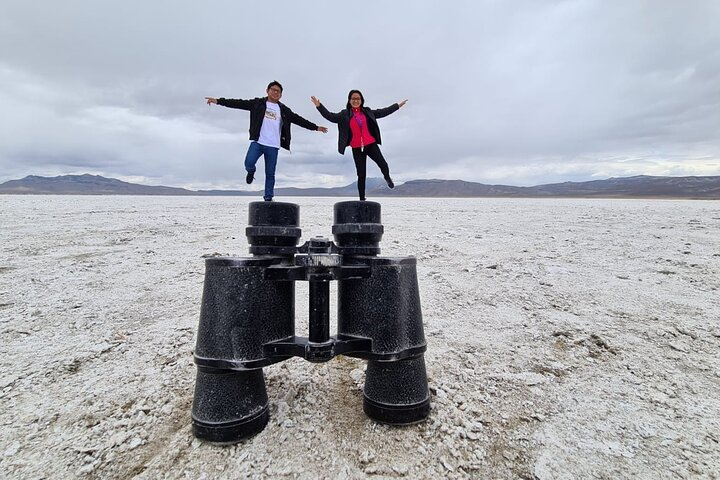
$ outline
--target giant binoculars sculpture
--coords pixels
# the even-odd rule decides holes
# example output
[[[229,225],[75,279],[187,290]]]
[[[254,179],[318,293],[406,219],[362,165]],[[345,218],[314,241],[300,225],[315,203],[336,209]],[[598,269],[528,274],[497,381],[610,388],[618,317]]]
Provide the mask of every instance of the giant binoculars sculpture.
[[[268,402],[262,367],[296,356],[315,362],[325,362],[340,354],[367,360],[363,407],[368,416],[383,423],[406,424],[419,422],[429,416],[430,402],[424,356],[426,350],[416,270],[415,257],[391,258],[378,256],[383,227],[380,221],[380,203],[365,201],[347,201],[335,204],[333,232],[335,243],[319,236],[297,247],[300,236],[298,204],[278,202],[252,202],[249,206],[249,225],[246,230],[252,258],[212,257],[206,259],[206,273],[194,360],[198,368],[192,413],[193,432],[196,437],[213,442],[235,442],[260,432],[269,421]],[[295,281],[309,281],[309,336],[295,336],[294,304]],[[329,335],[329,281],[338,281],[337,335]]]

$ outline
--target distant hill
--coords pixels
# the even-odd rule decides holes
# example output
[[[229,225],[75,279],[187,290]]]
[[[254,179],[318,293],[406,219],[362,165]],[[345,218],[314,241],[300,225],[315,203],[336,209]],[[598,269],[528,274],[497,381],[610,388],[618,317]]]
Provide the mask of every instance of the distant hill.
[[[720,199],[720,176],[705,176],[671,177],[649,176],[632,176],[634,177],[616,178],[584,182],[567,182],[529,187],[534,196],[606,197],[637,197],[656,198],[671,197]]]
[[[458,180],[437,180],[417,180],[409,181],[397,186],[392,193],[393,196],[439,197],[518,197],[526,195],[527,187],[518,187],[502,185],[489,185]],[[372,192],[377,194],[380,192]]]
[[[563,197],[586,198],[675,198],[720,199],[720,176],[661,177],[657,176],[635,176],[583,182],[568,182],[527,187],[500,185],[489,185],[458,180],[414,180],[397,185],[395,189],[388,189],[382,179],[368,178],[366,187],[368,196],[427,197]],[[0,194],[136,195],[252,196],[261,196],[261,191],[219,190],[203,190],[195,191],[176,187],[140,185],[95,175],[84,174],[51,177],[29,176],[0,184]],[[356,182],[342,187],[322,188],[279,188],[275,191],[277,196],[314,196],[355,197],[357,193]]]
[[[0,184],[0,194],[63,194],[86,195],[194,195],[198,193],[186,189],[180,188],[160,186],[148,186],[130,183],[115,179],[96,175],[86,174],[82,175],[68,175],[52,177],[44,177],[31,175],[18,180],[13,180]]]
[[[720,199],[720,176],[682,177],[637,176],[582,182],[568,182],[525,187],[518,187],[502,185],[492,185],[454,180],[418,180],[410,181],[396,187],[394,194],[402,196],[445,197],[565,197],[588,198],[596,197],[609,198],[679,198]]]

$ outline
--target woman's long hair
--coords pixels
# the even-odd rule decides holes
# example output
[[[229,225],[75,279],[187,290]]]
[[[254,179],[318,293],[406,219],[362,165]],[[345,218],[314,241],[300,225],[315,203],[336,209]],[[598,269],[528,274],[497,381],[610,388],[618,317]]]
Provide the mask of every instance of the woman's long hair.
[[[360,107],[361,109],[364,105],[364,97],[360,91],[358,90],[350,90],[349,94],[348,95],[348,100],[346,106],[347,109],[350,110],[352,109],[350,101],[351,96],[355,93],[357,93],[361,98],[361,103]]]

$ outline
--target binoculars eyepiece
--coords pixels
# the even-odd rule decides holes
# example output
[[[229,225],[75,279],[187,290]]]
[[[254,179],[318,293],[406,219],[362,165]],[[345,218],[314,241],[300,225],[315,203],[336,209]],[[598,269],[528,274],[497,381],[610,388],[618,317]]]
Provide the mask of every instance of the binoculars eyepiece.
[[[334,205],[333,241],[318,236],[297,247],[301,235],[298,205],[284,202],[250,202],[246,233],[252,257],[212,257],[206,259],[206,271],[194,361],[198,367],[192,411],[192,429],[196,437],[209,442],[234,443],[260,432],[269,421],[268,400],[262,368],[297,355],[311,362],[327,362],[339,354],[367,360],[363,408],[368,417],[380,422],[400,425],[420,422],[429,416],[430,401],[424,355],[426,344],[424,337],[415,257],[379,257],[379,244],[383,234],[380,203],[366,201],[344,201]],[[294,307],[295,281],[309,281],[309,331],[307,337],[296,336]],[[330,336],[330,281],[338,281],[338,310],[337,335]]]

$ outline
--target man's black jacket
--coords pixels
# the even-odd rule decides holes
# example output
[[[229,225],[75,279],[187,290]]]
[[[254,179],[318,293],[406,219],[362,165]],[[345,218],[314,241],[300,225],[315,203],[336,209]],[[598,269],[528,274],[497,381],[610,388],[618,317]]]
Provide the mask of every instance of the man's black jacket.
[[[267,97],[249,99],[251,100],[218,98],[217,104],[225,107],[241,109],[250,111],[250,123],[249,132],[250,140],[258,141],[261,127],[265,114]],[[287,150],[290,149],[291,134],[290,127],[291,123],[294,123],[309,130],[317,130],[318,126],[295,113],[287,106],[279,102],[278,104],[281,112],[281,128],[280,137],[281,147]]]
[[[330,122],[337,123],[339,132],[338,143],[338,149],[339,153],[344,154],[345,149],[351,143],[352,133],[350,127],[350,121],[352,117],[352,111],[349,109],[345,109],[338,113],[329,112],[321,103],[317,108],[321,115]],[[376,120],[391,114],[399,109],[399,105],[396,103],[391,106],[379,109],[371,109],[367,107],[361,107],[367,119],[367,127],[369,132],[375,139],[377,144],[381,145],[381,138],[379,128]]]

